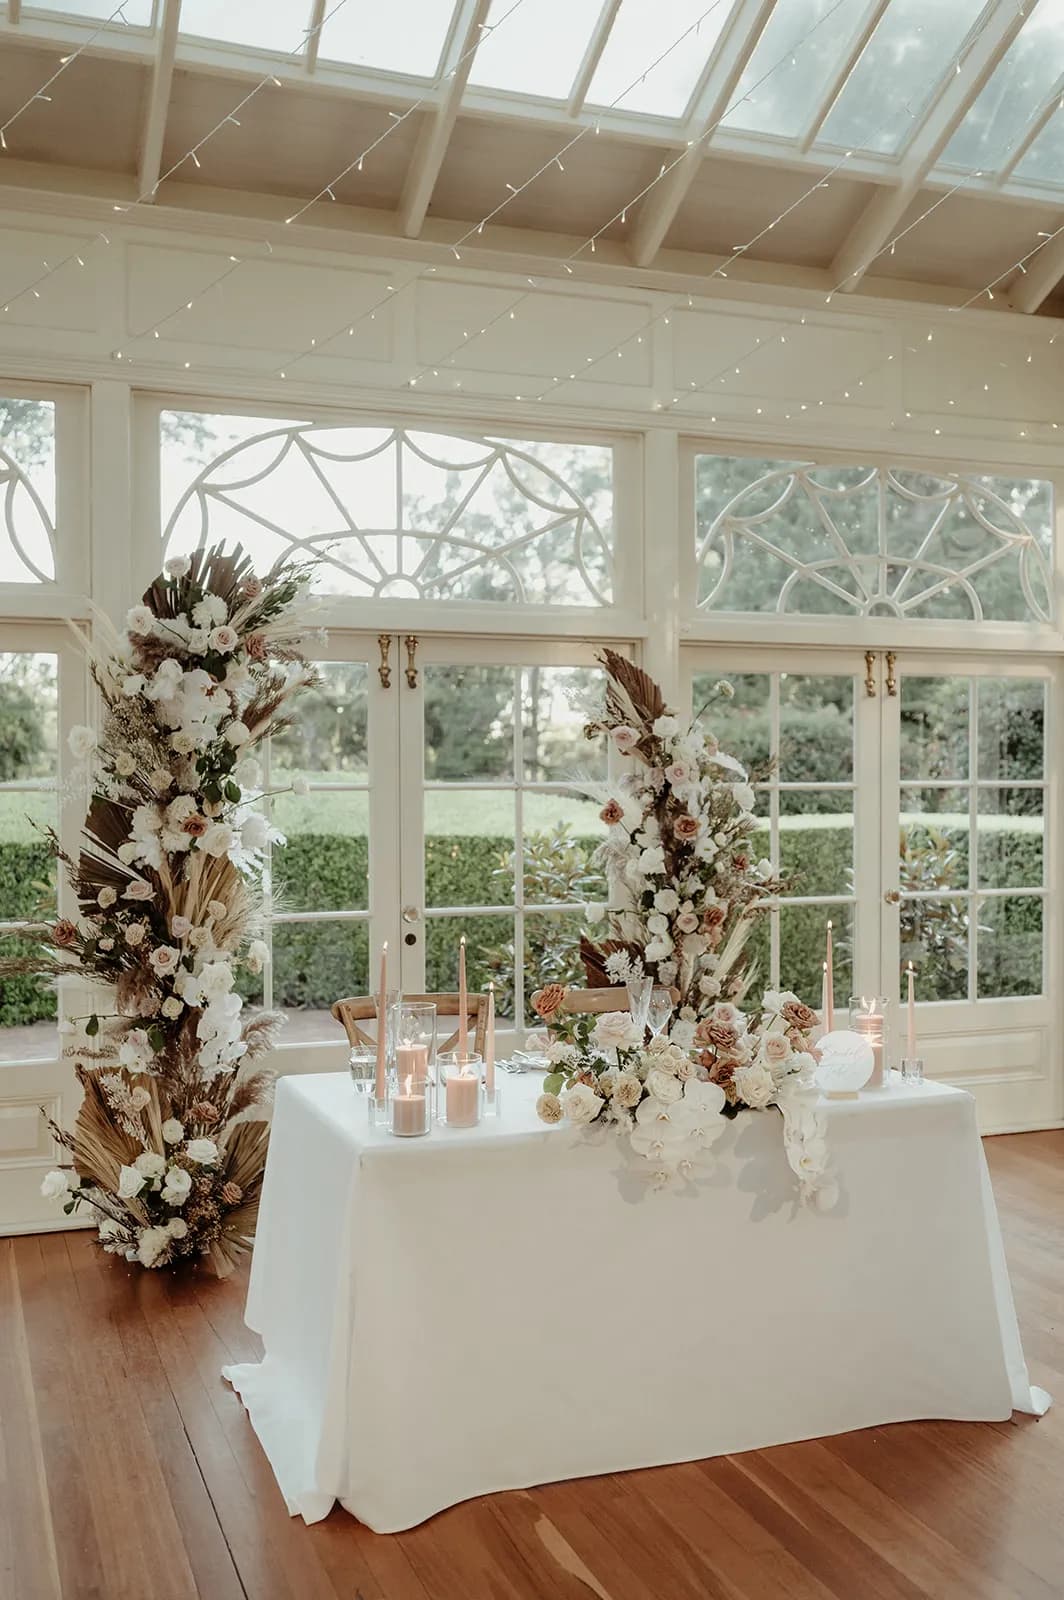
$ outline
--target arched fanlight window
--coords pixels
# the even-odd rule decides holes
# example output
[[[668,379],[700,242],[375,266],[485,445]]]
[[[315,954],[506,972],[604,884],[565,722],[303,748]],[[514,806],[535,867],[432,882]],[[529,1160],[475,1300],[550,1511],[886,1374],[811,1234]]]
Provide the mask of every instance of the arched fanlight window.
[[[549,442],[528,443],[399,429],[299,424],[266,427],[261,419],[197,417],[196,427],[174,425],[175,414],[164,414],[163,440],[165,543],[168,556],[221,539],[241,542],[263,567],[285,552],[321,558],[318,588],[323,592],[364,597],[598,607],[613,604],[612,452],[608,446]],[[180,485],[167,513],[168,485]]]
[[[699,609],[705,610],[987,621],[1052,621],[1050,568],[1052,509],[1051,486],[1036,480],[1010,480],[923,473],[898,468],[750,462],[703,455],[697,461]]]

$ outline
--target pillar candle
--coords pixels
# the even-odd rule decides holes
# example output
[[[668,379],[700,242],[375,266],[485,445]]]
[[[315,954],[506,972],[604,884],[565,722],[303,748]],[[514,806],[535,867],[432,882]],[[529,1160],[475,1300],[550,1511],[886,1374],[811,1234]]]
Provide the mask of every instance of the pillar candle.
[[[830,1033],[834,1028],[834,988],[832,922],[829,918],[827,923],[826,938],[826,958],[825,962],[826,978],[826,998],[825,1027]]]
[[[907,976],[908,981],[907,1004],[907,1057],[911,1060],[916,1058],[914,972],[913,963],[909,961]]]
[[[495,1003],[494,984],[490,982],[489,987],[485,1047],[485,1084],[488,1094],[494,1094],[495,1090]]]
[[[383,1102],[386,1092],[385,1070],[386,1066],[387,1024],[386,1007],[387,985],[387,940],[382,946],[379,990],[377,1004],[377,1030],[376,1053],[375,1092],[378,1101]]]
[[[884,1030],[885,1020],[883,1014],[877,1012],[861,1013],[854,1020],[855,1031],[866,1037],[872,1049],[874,1064],[872,1077],[869,1081],[874,1088],[884,1084]]]
[[[412,1078],[415,1083],[423,1083],[428,1077],[428,1048],[423,1045],[399,1045],[396,1050],[396,1074],[400,1080],[405,1077]]]
[[[393,1134],[407,1136],[424,1134],[426,1126],[426,1108],[425,1085],[421,1084],[413,1085],[410,1077],[406,1078],[403,1092],[393,1098],[391,1109]]]
[[[460,938],[459,961],[459,1000],[458,1055],[461,1060],[465,1060],[469,1053],[468,1046],[468,1007],[466,969],[466,944],[464,934]]]
[[[448,1075],[446,1082],[446,1114],[448,1126],[456,1127],[471,1127],[476,1125],[479,1119],[479,1075],[473,1071]]]

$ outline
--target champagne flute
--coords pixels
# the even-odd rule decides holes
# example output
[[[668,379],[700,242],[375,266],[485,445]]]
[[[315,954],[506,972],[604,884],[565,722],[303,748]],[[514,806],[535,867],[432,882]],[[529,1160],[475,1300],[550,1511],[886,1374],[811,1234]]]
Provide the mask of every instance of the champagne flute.
[[[653,986],[653,981],[650,977],[633,975],[628,979],[626,984],[629,1006],[629,1011],[633,1021],[642,1033],[646,1030]]]
[[[673,1013],[673,1004],[671,992],[667,987],[655,986],[650,997],[648,1015],[648,1023],[652,1034],[655,1038],[662,1033],[671,1020]]]

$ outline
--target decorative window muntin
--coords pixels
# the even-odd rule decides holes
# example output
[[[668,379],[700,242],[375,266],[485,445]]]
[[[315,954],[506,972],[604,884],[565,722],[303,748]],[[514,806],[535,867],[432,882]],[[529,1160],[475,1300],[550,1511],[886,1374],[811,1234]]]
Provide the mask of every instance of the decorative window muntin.
[[[896,467],[839,466],[735,460],[701,454],[696,461],[698,604],[700,610],[975,621],[1052,622],[1052,489],[1045,481],[924,473]],[[712,475],[733,479],[722,492],[713,492]]]
[[[218,539],[243,541],[263,565],[283,552],[320,557],[319,591],[352,596],[603,608],[614,603],[613,500],[612,451],[608,445],[548,442],[534,443],[405,429],[290,422],[274,427],[260,419],[198,418],[202,435],[190,445],[190,432],[173,425],[183,414],[163,413],[164,545],[169,556]],[[227,444],[220,452],[210,448],[215,421],[227,430]],[[184,452],[183,473],[173,453]],[[188,463],[199,467],[189,482]]]
[[[55,477],[55,406],[50,401],[0,396],[0,584],[53,584],[56,578]]]

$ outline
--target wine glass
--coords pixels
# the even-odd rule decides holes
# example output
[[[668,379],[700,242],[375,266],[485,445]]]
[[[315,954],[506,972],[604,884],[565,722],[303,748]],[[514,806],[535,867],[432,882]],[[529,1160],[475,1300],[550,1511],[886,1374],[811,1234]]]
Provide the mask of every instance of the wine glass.
[[[654,986],[649,1001],[648,1022],[652,1035],[656,1038],[668,1026],[673,1014],[673,1004],[671,992],[667,987]]]
[[[645,1032],[651,1001],[653,981],[650,977],[633,975],[628,979],[626,984],[629,1006],[629,1011],[633,1021],[642,1033]]]

